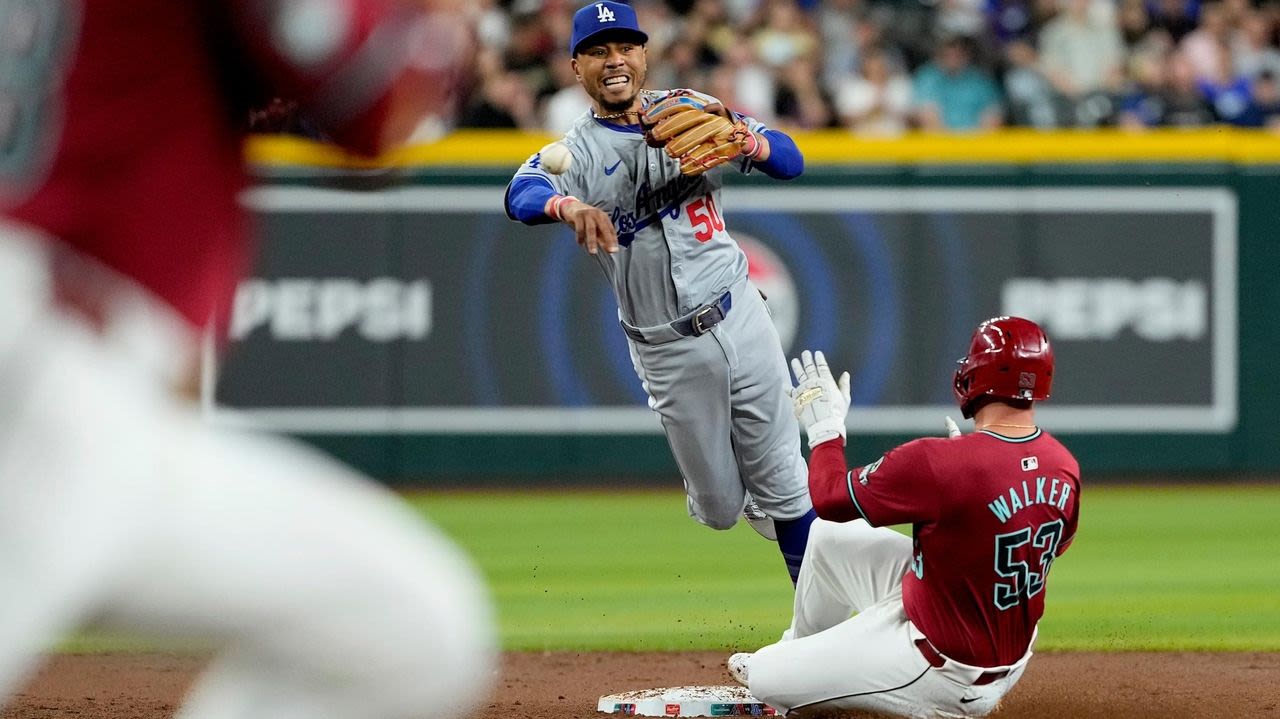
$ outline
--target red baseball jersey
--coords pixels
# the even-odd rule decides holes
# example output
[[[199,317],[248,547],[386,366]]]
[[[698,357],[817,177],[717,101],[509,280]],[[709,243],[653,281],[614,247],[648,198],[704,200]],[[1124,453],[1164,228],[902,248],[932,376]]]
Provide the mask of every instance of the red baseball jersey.
[[[0,212],[39,228],[139,283],[199,327],[206,324],[217,308],[226,307],[249,254],[246,218],[236,203],[246,181],[241,145],[249,105],[277,93],[307,101],[336,139],[359,152],[379,150],[392,87],[409,73],[411,23],[386,0],[346,0],[306,4],[264,0],[41,0],[13,3],[0,14],[0,60],[9,70],[1,91],[7,101],[0,136]]]
[[[1013,663],[1026,652],[1044,608],[1046,580],[1053,562],[1071,543],[1077,530],[1080,484],[1078,463],[1068,450],[1046,432],[1038,430],[1026,438],[1011,438],[985,430],[954,438],[922,438],[896,448],[871,464],[847,472],[842,444],[834,440],[815,447],[810,463],[810,490],[818,516],[837,522],[862,518],[874,526],[912,523],[915,555],[903,581],[903,601],[907,615],[941,653],[965,664],[990,667]]]

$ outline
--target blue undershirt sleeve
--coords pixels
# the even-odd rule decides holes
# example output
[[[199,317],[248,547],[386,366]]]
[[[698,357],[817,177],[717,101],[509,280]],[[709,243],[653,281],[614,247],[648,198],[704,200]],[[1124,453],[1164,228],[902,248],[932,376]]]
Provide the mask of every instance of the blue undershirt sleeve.
[[[771,178],[782,180],[788,180],[799,176],[804,171],[804,161],[803,156],[793,140],[783,132],[776,130],[768,129],[760,133],[766,137],[770,145],[770,156],[766,161],[753,161],[753,166],[759,169]]]
[[[547,201],[557,192],[546,179],[536,176],[524,175],[515,177],[507,187],[504,202],[506,212],[509,218],[528,225],[549,224],[556,221],[544,213]]]

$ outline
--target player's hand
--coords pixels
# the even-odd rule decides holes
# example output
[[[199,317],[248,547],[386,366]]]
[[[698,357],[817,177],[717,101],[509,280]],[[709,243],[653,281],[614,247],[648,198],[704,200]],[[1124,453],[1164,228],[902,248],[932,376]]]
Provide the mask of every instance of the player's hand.
[[[833,378],[825,357],[821,351],[813,353],[805,349],[799,358],[792,359],[791,366],[797,385],[790,390],[796,416],[807,435],[810,448],[838,437],[844,440],[846,436],[845,422],[851,401],[849,372],[843,372],[838,381]]]
[[[598,208],[578,200],[574,200],[561,209],[562,221],[572,226],[575,232],[577,243],[594,256],[600,248],[611,254],[618,251],[618,239],[612,222],[608,215]]]
[[[717,115],[722,117],[730,122],[736,122],[737,118],[721,103],[709,103],[703,108],[705,112]]]
[[[948,416],[944,416],[944,425],[948,438],[954,438],[961,435],[961,431],[955,422]]]

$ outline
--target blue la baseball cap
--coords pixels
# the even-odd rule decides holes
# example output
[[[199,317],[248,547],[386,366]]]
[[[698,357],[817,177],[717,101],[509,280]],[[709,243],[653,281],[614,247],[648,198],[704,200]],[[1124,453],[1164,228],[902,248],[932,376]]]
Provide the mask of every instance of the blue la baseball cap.
[[[574,56],[583,45],[604,35],[616,33],[623,37],[637,38],[640,44],[647,43],[648,35],[640,30],[634,9],[628,5],[620,2],[605,1],[590,4],[578,10],[574,16],[570,51]]]

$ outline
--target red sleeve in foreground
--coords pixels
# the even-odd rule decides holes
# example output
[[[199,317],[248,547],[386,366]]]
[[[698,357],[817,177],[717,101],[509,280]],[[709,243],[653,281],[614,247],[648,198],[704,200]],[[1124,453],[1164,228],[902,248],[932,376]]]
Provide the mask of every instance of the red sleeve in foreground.
[[[847,468],[843,444],[839,439],[833,439],[818,445],[813,449],[809,463],[809,488],[812,501],[817,515],[823,519],[831,521],[844,522],[862,518],[849,493]]]
[[[241,0],[232,5],[237,28],[269,85],[282,96],[300,101],[309,115],[337,144],[368,156],[389,150],[407,139],[427,113],[446,107],[462,65],[470,50],[468,31],[458,12],[428,10],[437,3],[420,0],[339,0],[307,6],[308,12],[297,11],[297,3],[286,0]]]

